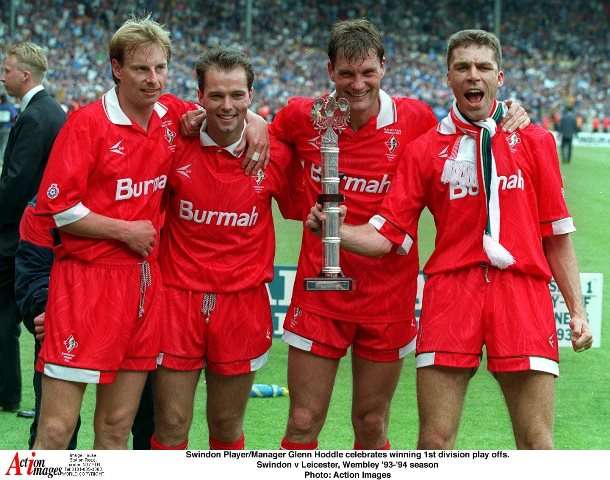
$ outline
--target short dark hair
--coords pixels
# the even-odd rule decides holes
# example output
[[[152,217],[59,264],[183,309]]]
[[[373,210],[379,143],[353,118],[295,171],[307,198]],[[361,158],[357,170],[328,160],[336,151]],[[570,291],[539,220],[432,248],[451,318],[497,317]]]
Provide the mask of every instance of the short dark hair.
[[[472,45],[487,46],[493,51],[495,60],[499,69],[501,69],[502,57],[500,40],[493,34],[484,30],[471,29],[455,32],[448,40],[446,57],[447,63],[447,67],[449,70],[452,54],[455,49],[461,47],[466,47]]]
[[[381,64],[384,58],[384,48],[380,33],[372,23],[365,19],[357,19],[355,20],[347,20],[338,22],[333,25],[328,46],[328,54],[329,60],[333,65],[337,59],[337,55],[341,54],[349,62],[362,60],[368,56],[373,49]]]
[[[201,55],[196,65],[196,70],[199,89],[203,92],[205,85],[205,74],[211,68],[216,68],[223,71],[230,71],[239,67],[243,68],[246,74],[248,89],[249,91],[252,87],[254,79],[254,74],[251,62],[245,53],[235,48],[219,47],[214,47]]]

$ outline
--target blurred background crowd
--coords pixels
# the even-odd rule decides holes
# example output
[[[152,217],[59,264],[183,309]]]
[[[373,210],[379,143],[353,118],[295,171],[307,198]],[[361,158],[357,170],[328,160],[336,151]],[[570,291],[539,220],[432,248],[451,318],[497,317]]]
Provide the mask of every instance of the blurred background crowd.
[[[331,24],[340,19],[368,17],[384,34],[387,62],[383,88],[391,94],[417,97],[429,103],[439,117],[445,114],[451,99],[445,83],[445,43],[451,33],[464,28],[499,29],[504,52],[505,85],[499,94],[521,101],[535,120],[552,127],[565,107],[572,106],[584,130],[608,128],[610,76],[610,3],[603,0],[501,0],[501,20],[496,24],[494,1],[485,0],[408,0],[321,1],[309,0],[251,0],[251,31],[247,27],[247,0],[197,1],[182,0],[136,1],[92,0],[71,1],[53,0],[21,1],[0,0],[0,33],[3,43],[30,39],[47,49],[50,66],[46,87],[71,111],[95,99],[112,86],[107,55],[107,43],[112,32],[131,14],[141,16],[149,12],[172,31],[173,50],[168,91],[195,101],[196,84],[192,70],[202,47],[220,44],[237,46],[247,51],[253,60],[256,74],[254,108],[269,118],[292,96],[319,94],[329,89],[325,49]]]

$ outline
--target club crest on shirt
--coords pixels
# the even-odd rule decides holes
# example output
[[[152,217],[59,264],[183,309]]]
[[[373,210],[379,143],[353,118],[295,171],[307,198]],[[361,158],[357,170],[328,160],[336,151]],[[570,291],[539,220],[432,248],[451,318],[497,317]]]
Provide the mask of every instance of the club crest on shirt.
[[[388,148],[389,153],[393,154],[397,148],[399,144],[399,143],[395,136],[393,134],[385,143]]]
[[[510,149],[512,153],[516,152],[517,145],[520,143],[520,139],[519,135],[515,132],[510,135],[507,139],[508,144]]]
[[[394,161],[396,157],[396,152],[400,144],[395,134],[392,134],[386,139],[385,144],[388,150],[386,154],[385,154],[388,161]]]
[[[57,184],[56,183],[52,183],[48,188],[46,193],[48,198],[52,200],[56,199],[59,196],[60,190]]]
[[[165,127],[165,129],[164,136],[169,145],[169,147],[171,151],[175,151],[176,147],[174,143],[175,138],[177,134],[168,127]]]
[[[256,173],[251,176],[251,177],[253,181],[253,186],[254,190],[258,193],[261,193],[264,189],[263,180],[264,182],[265,177],[265,173],[263,169],[258,169]]]

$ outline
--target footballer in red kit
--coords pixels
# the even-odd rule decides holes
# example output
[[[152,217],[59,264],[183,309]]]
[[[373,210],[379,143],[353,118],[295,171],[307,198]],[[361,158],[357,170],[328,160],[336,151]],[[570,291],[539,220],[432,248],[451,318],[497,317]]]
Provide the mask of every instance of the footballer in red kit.
[[[161,242],[161,267],[164,281],[167,312],[162,331],[161,353],[155,382],[156,424],[153,447],[161,449],[187,448],[195,391],[201,370],[205,368],[207,391],[207,415],[210,449],[242,449],[245,442],[242,427],[246,404],[255,373],[266,363],[273,330],[266,283],[272,280],[275,243],[271,199],[275,198],[285,218],[302,219],[303,207],[300,201],[302,168],[299,162],[292,162],[288,147],[276,141],[271,142],[271,162],[266,169],[244,176],[240,156],[234,151],[245,130],[245,116],[252,97],[253,70],[247,56],[236,50],[219,48],[210,50],[203,55],[196,67],[199,84],[199,101],[208,114],[198,137],[180,140],[168,182],[169,195],[166,221]]]
[[[94,448],[125,448],[148,371],[155,369],[159,347],[160,297],[161,279],[156,261],[159,230],[162,222],[161,204],[174,149],[177,125],[167,112],[173,97],[160,98],[166,81],[171,48],[168,32],[151,19],[126,21],[112,38],[109,47],[113,76],[116,86],[97,101],[73,114],[57,138],[38,193],[37,213],[53,216],[62,240],[52,269],[45,321],[45,337],[36,368],[43,373],[41,414],[34,448],[65,448],[74,430],[86,384],[98,383],[94,424],[95,432]]]
[[[172,155],[175,148],[176,122],[169,118],[167,106],[157,101],[146,131],[133,124],[120,107],[116,92],[113,88],[98,101],[75,112],[59,135],[41,186],[41,197],[37,207],[38,213],[52,213],[56,224],[60,228],[84,218],[91,212],[102,212],[109,217],[129,221],[149,220],[155,236],[146,260],[140,254],[114,239],[89,238],[61,231],[62,243],[58,248],[47,313],[49,327],[37,367],[48,376],[92,383],[111,383],[119,369],[153,370],[158,352],[158,315],[154,313],[159,306],[153,300],[160,282],[155,278],[159,231],[162,224],[161,205]],[[133,352],[129,347],[136,327],[139,347]],[[79,321],[83,314],[98,320],[93,323]],[[121,277],[128,278],[133,287],[126,287]],[[101,123],[108,123],[105,129],[95,128]],[[60,301],[68,295],[72,297],[71,302]],[[77,290],[74,285],[75,280],[83,283]],[[69,173],[82,172],[77,177]],[[78,346],[68,347],[65,342]],[[128,317],[133,323],[125,323]]]
[[[548,282],[553,274],[570,311],[574,350],[581,351],[591,347],[592,340],[582,302],[576,258],[569,234],[575,230],[566,206],[555,142],[549,132],[533,125],[510,134],[497,127],[506,112],[504,104],[496,100],[497,89],[503,84],[500,43],[494,35],[480,30],[464,30],[450,37],[447,51],[448,83],[456,99],[449,114],[434,128],[408,146],[397,170],[394,187],[368,225],[342,225],[342,246],[364,255],[382,255],[394,250],[407,250],[416,242],[418,218],[426,206],[433,215],[437,231],[435,249],[424,270],[427,275],[417,343],[417,381],[420,428],[418,448],[443,449],[454,447],[467,385],[478,365],[485,344],[489,367],[500,384],[512,421],[517,448],[552,448],[554,378],[559,375],[557,339]],[[322,217],[314,207],[307,222],[315,228]]]
[[[483,230],[486,222],[485,195],[478,187],[440,182],[446,162],[461,161],[459,152],[464,134],[449,117],[409,146],[409,160],[401,162],[397,173],[396,188],[371,220],[371,224],[396,245],[411,243],[416,240],[418,219],[423,208],[428,207],[434,218],[437,229],[436,247],[424,269],[427,277],[424,295],[424,318],[421,323],[418,337],[417,366],[436,365],[477,367],[480,359],[483,331],[478,325],[469,326],[466,317],[478,322],[483,316],[478,310],[486,308],[476,292],[484,286],[486,279],[477,272],[471,289],[468,272],[490,263],[480,238],[470,232]],[[493,371],[513,371],[523,362],[533,364],[532,368],[558,375],[558,351],[552,307],[547,285],[552,275],[540,239],[549,236],[566,234],[575,230],[563,197],[561,176],[555,156],[555,144],[550,134],[539,127],[531,125],[526,129],[510,134],[498,131],[491,140],[497,175],[497,189],[499,196],[502,245],[518,260],[506,270],[493,270],[488,274],[496,277],[492,285],[503,285],[491,296],[501,316],[493,327],[507,329],[486,339],[488,368]],[[516,290],[507,298],[502,290],[510,279]],[[458,311],[454,313],[455,326],[448,323],[445,313],[449,307]],[[512,322],[528,317],[528,322],[518,327]],[[519,301],[520,295],[529,298],[528,291],[535,292],[527,302]],[[507,304],[514,305],[509,311],[498,307]],[[483,185],[483,178],[479,172],[478,185]],[[455,153],[447,156],[438,155],[444,151]],[[455,361],[451,361],[451,351],[456,353]],[[519,278],[527,283],[519,288]],[[503,109],[502,104],[495,104],[493,108]]]
[[[323,263],[321,240],[308,230],[304,230],[292,301],[284,323],[284,339],[289,345],[288,375],[291,404],[286,434],[282,442],[282,448],[315,448],[327,411],[339,361],[352,346],[354,390],[352,420],[355,429],[355,448],[388,448],[387,427],[390,403],[399,377],[402,360],[415,346],[416,327],[414,313],[418,267],[417,251],[407,256],[392,255],[382,259],[370,259],[341,250],[340,262],[343,272],[355,281],[351,292],[305,292],[303,284],[304,277],[317,276]],[[336,88],[334,95],[345,98],[350,102],[350,122],[339,138],[340,193],[344,194],[350,222],[365,222],[377,209],[392,185],[397,160],[407,144],[435,124],[436,120],[430,108],[418,100],[391,97],[379,88],[384,72],[384,51],[380,36],[374,26],[365,20],[338,22],[333,28],[329,48],[329,75]],[[314,129],[310,116],[313,99],[295,98],[278,113],[271,126],[271,133],[292,146],[295,158],[304,163],[303,184],[305,205],[314,205],[321,190],[321,161],[319,133]]]
[[[341,252],[340,264],[346,275],[354,278],[355,286],[351,292],[326,292],[322,294],[304,291],[303,278],[318,275],[323,261],[319,238],[305,228],[292,300],[293,306],[314,314],[353,323],[406,323],[407,330],[414,322],[415,283],[411,280],[418,271],[417,255],[403,256],[393,255],[380,259],[370,259],[345,251]],[[357,130],[349,126],[339,136],[339,162],[340,192],[344,195],[349,224],[366,222],[378,208],[391,187],[398,159],[406,145],[436,124],[435,116],[424,102],[407,98],[393,98],[380,89],[379,94],[380,111]],[[319,134],[312,125],[310,114],[314,99],[294,98],[279,112],[271,126],[272,134],[295,147],[295,155],[304,162],[304,181],[305,205],[316,204],[322,175]],[[414,327],[410,340],[416,335]]]

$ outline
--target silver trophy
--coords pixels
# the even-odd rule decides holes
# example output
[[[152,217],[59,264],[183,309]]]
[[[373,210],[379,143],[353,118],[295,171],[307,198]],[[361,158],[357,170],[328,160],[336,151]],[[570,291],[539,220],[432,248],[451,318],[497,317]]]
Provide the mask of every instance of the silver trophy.
[[[318,196],[318,201],[323,207],[326,219],[322,226],[322,236],[324,264],[319,277],[305,278],[304,287],[306,291],[350,291],[352,287],[352,279],[344,276],[340,266],[340,245],[341,239],[339,233],[340,204],[343,200],[343,195],[339,193],[339,184],[340,180],[338,167],[339,145],[339,134],[348,126],[350,105],[345,98],[336,99],[331,96],[317,99],[312,106],[311,116],[314,128],[320,132],[321,140],[322,180],[322,194]]]

